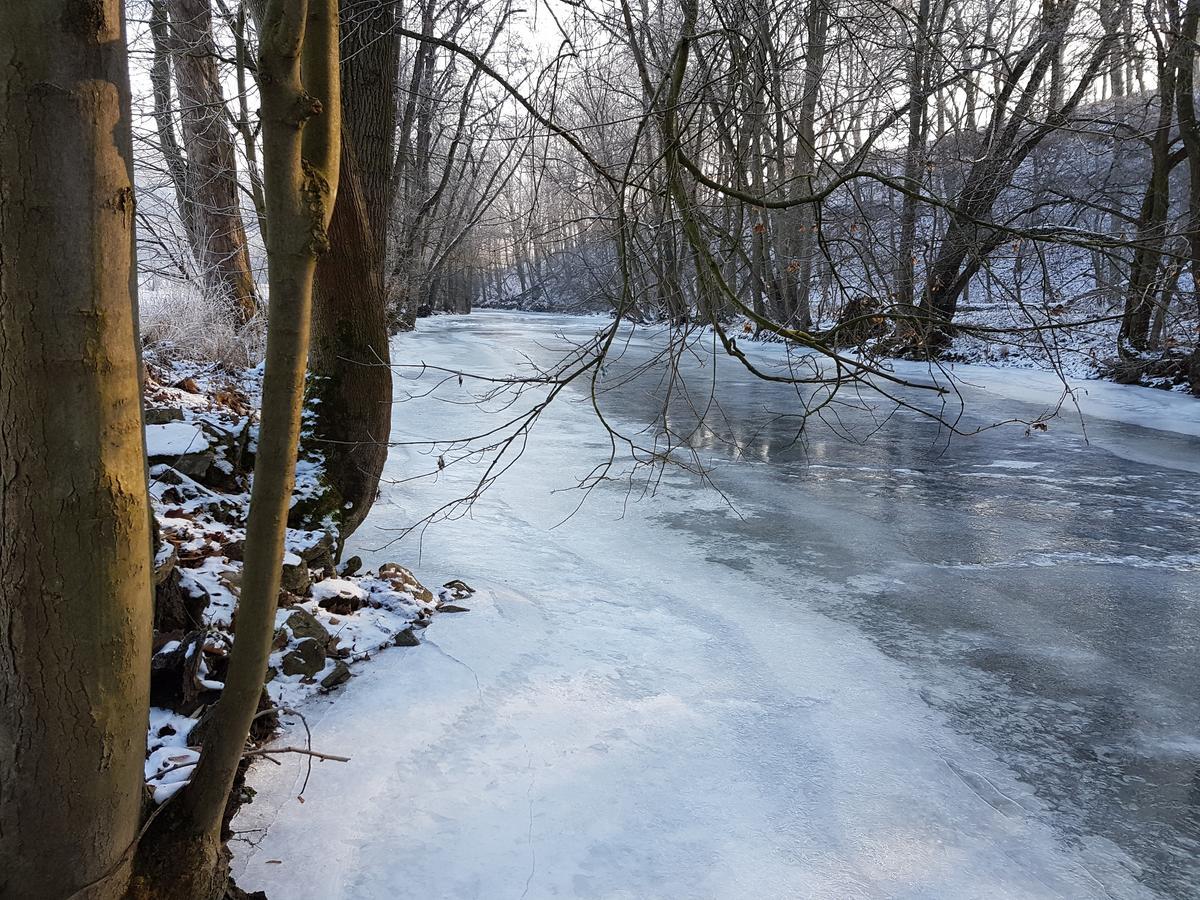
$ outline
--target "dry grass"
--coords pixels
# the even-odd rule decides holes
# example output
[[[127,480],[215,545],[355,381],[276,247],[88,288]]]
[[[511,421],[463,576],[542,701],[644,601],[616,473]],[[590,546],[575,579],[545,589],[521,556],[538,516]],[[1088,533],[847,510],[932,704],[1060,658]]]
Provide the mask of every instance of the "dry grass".
[[[236,317],[224,304],[194,286],[186,284],[161,284],[154,288],[141,288],[139,299],[141,334],[144,347],[157,355],[215,364],[240,369],[254,366],[263,359],[265,336],[265,312],[248,324],[239,328]]]

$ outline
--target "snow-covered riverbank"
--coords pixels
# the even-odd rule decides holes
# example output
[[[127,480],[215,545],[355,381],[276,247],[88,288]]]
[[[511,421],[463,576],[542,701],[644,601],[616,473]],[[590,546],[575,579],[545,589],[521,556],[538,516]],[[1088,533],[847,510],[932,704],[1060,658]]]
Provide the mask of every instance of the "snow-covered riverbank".
[[[256,444],[261,367],[248,370],[151,353],[145,366],[146,438],[156,539],[154,637],[145,777],[155,802],[163,803],[186,785],[201,754],[204,714],[220,697],[238,603],[253,457]],[[337,571],[333,556],[338,531],[331,522],[296,522],[307,527],[287,528],[275,638],[265,693],[277,708],[291,708],[317,693],[334,690],[350,679],[356,664],[393,645],[413,646],[439,606],[466,592],[444,589],[436,593],[424,587],[407,568],[380,560],[373,572]],[[309,447],[300,458],[293,506],[322,491],[322,456]],[[271,733],[273,719],[258,720],[252,736],[259,741]]]

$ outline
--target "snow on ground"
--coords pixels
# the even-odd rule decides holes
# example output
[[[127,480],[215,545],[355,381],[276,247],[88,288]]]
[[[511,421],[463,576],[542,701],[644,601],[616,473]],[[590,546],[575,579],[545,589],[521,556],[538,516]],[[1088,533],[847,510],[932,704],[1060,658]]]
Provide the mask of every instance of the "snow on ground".
[[[1058,809],[1036,783],[1020,778],[999,751],[956,726],[947,704],[930,702],[927,680],[856,627],[821,611],[841,604],[874,602],[928,569],[899,539],[886,511],[901,503],[917,525],[934,515],[945,497],[924,499],[926,461],[897,457],[874,478],[843,469],[814,477],[842,492],[822,522],[875,565],[847,576],[825,571],[850,562],[823,558],[833,537],[800,529],[781,536],[779,523],[812,501],[798,486],[785,495],[768,465],[740,464],[725,470],[740,509],[677,473],[667,473],[654,500],[638,504],[616,487],[598,491],[576,515],[577,492],[554,493],[589,471],[608,446],[586,406],[561,402],[546,415],[521,461],[462,518],[436,524],[418,536],[424,566],[461,568],[479,590],[466,615],[438,617],[411,653],[382,655],[336,703],[317,697],[305,709],[317,749],[352,756],[350,763],[262,765],[251,774],[257,797],[234,822],[238,884],[288,898],[740,898],[745,897],[1006,898],[1155,896],[1138,878],[1142,865],[1114,841],[1087,829],[1065,838]],[[473,371],[505,372],[568,320],[507,323],[500,315],[440,320],[404,342],[405,356],[429,363],[469,360]],[[387,558],[402,528],[467,487],[477,472],[451,467],[435,479],[388,486],[353,547],[370,563]],[[987,560],[1064,521],[1054,504],[1038,499],[1047,519],[1002,525],[971,505],[953,552],[964,565],[973,560],[976,520]],[[394,441],[467,434],[482,422],[476,409],[432,398],[397,405]],[[1020,482],[1048,469],[1037,443],[976,460],[967,470]],[[397,447],[387,470],[397,482],[430,468],[427,453]],[[1097,405],[1102,415],[1137,414],[1119,392]],[[1036,735],[1042,706],[1021,707],[1018,729]],[[1047,405],[1055,399],[1027,381],[1025,399]],[[1030,619],[1019,627],[1054,635],[1057,624]],[[968,684],[956,675],[942,692],[966,696]],[[979,508],[999,501],[979,477]],[[1061,503],[1077,505],[1090,497],[1086,484]],[[744,513],[767,530],[734,528]],[[1193,435],[1181,406],[1177,426]],[[1120,476],[1100,479],[1117,491]]]
[[[161,424],[151,424],[146,426],[147,454],[152,457],[157,456],[165,457],[181,456],[190,452],[201,453],[209,449],[209,442],[200,428],[184,421],[177,421]]]

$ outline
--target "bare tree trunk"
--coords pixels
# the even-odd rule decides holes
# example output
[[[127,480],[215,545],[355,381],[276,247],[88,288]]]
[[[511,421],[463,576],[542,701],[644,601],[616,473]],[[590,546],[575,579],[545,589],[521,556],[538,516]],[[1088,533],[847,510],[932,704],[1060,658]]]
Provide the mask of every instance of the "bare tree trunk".
[[[325,477],[327,493],[318,512],[333,515],[339,527],[339,546],[363,521],[375,498],[386,457],[391,418],[392,382],[388,341],[385,271],[387,223],[390,206],[394,140],[396,64],[393,41],[387,38],[395,15],[391,4],[384,0],[354,0],[342,8],[343,133],[341,183],[330,226],[330,252],[317,263],[310,365],[316,416],[316,436],[326,460]]]
[[[246,237],[240,210],[234,144],[225,120],[226,113],[216,56],[209,0],[166,0],[170,13],[170,24],[174,51],[173,60],[187,161],[186,195],[191,205],[196,243],[193,248],[210,288],[225,297],[242,321],[247,321],[257,313],[258,298],[250,267]]]
[[[370,228],[380,259],[384,259],[388,230],[387,225],[393,199],[392,173],[396,140],[396,89],[398,66],[395,41],[389,38],[395,24],[395,0],[346,0],[341,6],[343,61],[342,67],[344,124],[350,133],[360,174]]]
[[[1108,64],[1107,73],[1111,82],[1112,94],[1115,98],[1123,97],[1126,93],[1124,73],[1124,44],[1119,40],[1124,22],[1120,0],[1101,0],[1099,7],[1100,20],[1105,33],[1113,38]]]
[[[1169,184],[1171,172],[1180,157],[1172,157],[1171,146],[1172,142],[1171,129],[1174,119],[1176,64],[1184,40],[1176,37],[1160,58],[1157,122],[1150,138],[1151,152],[1151,170],[1138,221],[1138,241],[1131,264],[1124,311],[1118,337],[1118,352],[1123,356],[1135,356],[1149,348],[1149,336],[1156,300],[1163,242],[1166,236],[1169,207]]]
[[[293,485],[310,330],[313,280],[318,256],[328,248],[327,232],[339,178],[340,110],[337,0],[271,0],[261,22],[259,70],[263,104],[264,183],[269,217],[268,267],[271,296],[260,431],[246,535],[244,566],[235,637],[223,693],[213,712],[212,726],[191,782],[159,817],[139,846],[135,887],[138,898],[176,896],[207,900],[223,893],[227,869],[220,841],[223,816],[261,693],[274,626],[286,526]]]
[[[0,339],[0,635],[0,896],[62,899],[86,887],[89,900],[123,897],[142,802],[152,608],[150,521],[139,389],[130,105],[122,4],[117,0],[0,3],[0,57],[7,63],[0,100]]]
[[[925,94],[927,77],[928,30],[930,25],[930,0],[919,0],[912,53],[909,64],[908,136],[904,162],[904,183],[906,192],[902,199],[895,294],[900,314],[910,314],[914,303],[916,248],[916,232],[922,164],[927,136],[927,99]]]
[[[931,336],[935,341],[944,339],[954,317],[961,292],[982,263],[1003,238],[1001,234],[987,225],[995,204],[1023,161],[1077,106],[1108,55],[1109,41],[1102,41],[1083,70],[1074,92],[1040,123],[1029,124],[1034,101],[1063,39],[1074,10],[1073,3],[1051,7],[1042,35],[1036,36],[1013,68],[997,97],[993,120],[985,136],[990,152],[973,164],[953,209],[937,254],[926,275],[920,309],[935,329]],[[1018,97],[1006,119],[1005,110],[1014,93]],[[1028,76],[1022,88],[1018,83],[1028,70]]]
[[[390,367],[383,261],[369,222],[368,205],[347,132],[344,128],[341,182],[330,225],[330,251],[317,263],[310,362],[313,396],[316,400],[316,437],[325,459],[326,495],[318,512],[333,515],[339,529],[339,552],[344,541],[362,522],[375,499],[388,448],[392,408],[392,372]]]
[[[237,90],[238,114],[235,126],[242,141],[255,212],[261,240],[266,241],[266,204],[261,172],[259,167],[256,130],[252,125],[249,108],[248,71],[249,66],[246,34],[247,12],[245,3],[240,3],[236,14],[230,23],[235,39],[235,66]]]
[[[194,204],[187,191],[187,164],[175,130],[175,107],[172,88],[171,63],[173,43],[168,11],[164,0],[151,0],[149,25],[153,46],[153,61],[149,72],[153,101],[153,112],[159,146],[174,192],[177,210],[190,246],[195,249],[201,243],[196,231]]]
[[[800,107],[796,159],[796,190],[810,196],[814,192],[816,160],[816,110],[821,80],[824,70],[829,17],[834,13],[827,0],[811,0],[806,17],[806,25],[808,32],[804,84]],[[792,322],[788,323],[806,332],[811,326],[811,286],[816,240],[818,204],[806,203],[799,210],[799,233],[795,238],[798,258]]]
[[[415,153],[413,142],[414,128],[418,129],[418,110],[423,108],[422,96],[431,87],[426,83],[431,72],[435,45],[427,41],[420,41],[417,46],[398,130],[395,159],[392,166],[388,213],[397,219],[388,223],[389,232],[397,237],[385,265],[390,265],[390,277],[386,279],[390,326],[395,331],[413,330],[417,307],[420,302],[419,290],[413,282],[414,263],[405,250],[410,243],[405,223],[413,200],[411,188],[415,163]],[[421,0],[422,25],[421,34],[426,37],[433,35],[435,21],[433,0]]]

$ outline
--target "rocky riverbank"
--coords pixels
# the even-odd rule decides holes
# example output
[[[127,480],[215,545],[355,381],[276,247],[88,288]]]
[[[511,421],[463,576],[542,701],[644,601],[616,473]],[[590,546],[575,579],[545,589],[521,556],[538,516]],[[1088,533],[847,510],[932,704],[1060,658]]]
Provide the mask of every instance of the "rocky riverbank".
[[[149,791],[160,804],[185,785],[200,754],[207,712],[219,697],[236,624],[246,520],[257,435],[257,410],[262,367],[242,371],[148,354],[145,375],[146,436],[156,541],[154,627],[150,717],[145,775]],[[437,611],[463,611],[458,603],[473,591],[457,579],[435,591],[425,587],[409,569],[395,562],[364,573],[358,560],[334,561],[339,535],[333,521],[306,521],[303,510],[322,506],[311,502],[323,491],[321,452],[302,442],[290,527],[287,533],[274,644],[252,740],[263,741],[274,732],[276,710],[293,707],[315,693],[336,690],[353,676],[355,667],[385,648],[416,646],[421,630]]]

